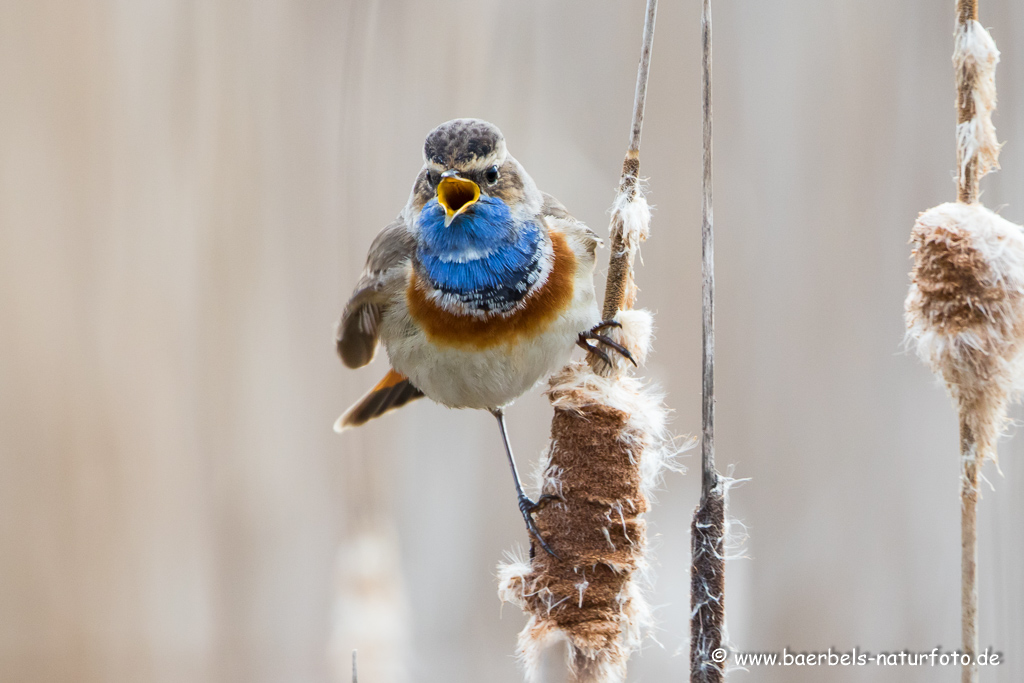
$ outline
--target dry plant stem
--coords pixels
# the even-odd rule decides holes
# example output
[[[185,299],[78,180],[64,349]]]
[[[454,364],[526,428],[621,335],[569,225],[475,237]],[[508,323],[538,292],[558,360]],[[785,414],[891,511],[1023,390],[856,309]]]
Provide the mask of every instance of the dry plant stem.
[[[957,97],[958,123],[962,124],[971,121],[975,115],[975,106],[973,94],[976,86],[974,70],[963,70],[957,72]],[[963,159],[958,159],[958,168],[963,167],[963,171],[958,180],[958,201],[969,204],[978,201],[980,177],[977,171],[977,158],[976,156],[963,165]],[[977,0],[958,0],[957,7],[958,23],[963,24],[977,20],[978,15]]]
[[[977,446],[973,432],[966,418],[962,416],[960,422],[960,439],[962,462],[961,492],[962,514],[962,650],[974,659],[979,648],[979,640],[977,630],[978,593],[977,588],[977,507],[979,475],[984,456]],[[976,683],[979,679],[979,672],[977,664],[973,662],[962,667],[962,683]]]
[[[611,251],[602,316],[602,320],[611,320],[619,310],[632,307],[635,301],[635,285],[633,281],[632,272],[636,252],[626,245],[624,226],[620,215],[615,214],[612,225]],[[620,186],[632,194],[635,190],[639,169],[639,157],[637,153],[629,151],[624,162]]]
[[[702,185],[702,324],[703,328],[702,371],[702,497],[706,497],[719,484],[714,462],[714,252],[712,186],[712,87],[711,76],[712,54],[711,19],[710,0],[704,0],[702,19],[702,104],[703,138],[702,156],[703,162]]]
[[[915,263],[905,308],[908,336],[916,341],[918,354],[944,381],[957,407],[960,426],[962,537],[962,650],[973,658],[978,651],[977,524],[976,514],[980,470],[986,458],[996,459],[996,442],[1005,425],[1007,402],[1019,394],[1024,373],[1024,231],[983,206],[979,200],[979,180],[998,166],[999,144],[991,117],[996,105],[995,72],[1000,53],[990,35],[978,21],[977,0],[958,0],[953,58],[956,83],[957,202],[939,205],[919,214],[911,235]],[[980,670],[972,663],[962,667],[962,682],[977,683]]]
[[[961,406],[960,429],[962,468],[962,487],[961,496],[962,516],[961,525],[962,547],[962,648],[973,658],[978,650],[977,616],[978,600],[977,577],[977,532],[976,525],[979,470],[984,456],[979,451],[963,408]],[[958,124],[969,122],[976,116],[974,96],[976,71],[972,69],[957,69],[957,96]],[[978,158],[976,154],[964,163],[963,159],[958,158],[958,165],[964,169],[958,177],[958,201],[968,204],[978,201],[980,190],[980,176],[978,172]],[[958,23],[965,24],[978,18],[977,0],[958,0],[957,7]],[[976,683],[980,679],[977,664],[972,663],[962,667],[962,683]],[[962,146],[957,145],[959,158]]]
[[[635,93],[629,149],[632,152],[639,153],[649,71],[652,50],[657,8],[657,0],[648,0],[646,9],[641,57],[638,67],[638,73]]]
[[[640,162],[639,153],[649,71],[656,18],[657,0],[648,0],[644,28],[642,50],[638,70],[629,146],[623,165],[619,192],[631,200],[635,196],[638,184]],[[635,287],[632,276],[632,272],[635,255],[635,245],[627,244],[621,212],[615,212],[611,229],[611,251],[602,316],[603,321],[612,319],[619,310],[632,308],[635,302]]]
[[[692,552],[691,585],[691,683],[710,683],[724,680],[724,662],[715,661],[711,654],[721,647],[724,623],[724,557],[723,548],[725,503],[714,461],[714,260],[712,184],[712,44],[710,0],[704,0],[702,17],[702,80],[703,158],[702,191],[702,309],[703,319],[702,391],[702,496],[691,526]]]

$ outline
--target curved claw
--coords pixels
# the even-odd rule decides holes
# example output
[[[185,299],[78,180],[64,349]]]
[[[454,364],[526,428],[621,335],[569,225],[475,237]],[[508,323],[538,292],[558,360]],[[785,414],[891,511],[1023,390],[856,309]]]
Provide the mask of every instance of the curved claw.
[[[598,346],[590,344],[588,339],[581,336],[581,337],[576,344],[588,352],[597,356],[606,363],[610,367],[614,365],[609,355],[602,349]]]
[[[564,503],[566,502],[563,495],[549,493],[541,495],[536,503],[536,509],[539,509],[551,502],[556,501]]]
[[[638,367],[637,363],[630,351],[625,347],[606,336],[599,334],[595,334],[592,338],[610,347],[615,350],[632,363],[634,367]]]
[[[525,521],[528,530],[542,548],[550,555],[556,559],[561,559],[548,545],[541,535],[533,519],[532,514],[552,499],[556,499],[559,497],[548,494],[541,497],[538,502],[535,502],[525,495],[520,495],[519,500],[519,507]]]
[[[597,341],[613,349],[632,363],[634,367],[638,367],[638,363],[628,349],[605,335],[598,333],[602,330],[610,328],[622,328],[621,322],[613,320],[607,320],[599,323],[586,332],[580,333],[577,345],[591,353],[595,354],[610,366],[614,365],[606,351],[597,346],[590,344],[589,340]]]

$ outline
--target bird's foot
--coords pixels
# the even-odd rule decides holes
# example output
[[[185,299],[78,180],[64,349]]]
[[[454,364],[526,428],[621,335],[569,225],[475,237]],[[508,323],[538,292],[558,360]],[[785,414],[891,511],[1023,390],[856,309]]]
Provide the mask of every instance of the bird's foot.
[[[594,340],[614,350],[632,363],[636,368],[638,364],[629,350],[600,332],[609,328],[621,328],[621,323],[613,320],[606,320],[596,325],[588,331],[580,333],[577,341],[577,345],[600,358],[611,368],[614,364],[608,354],[599,344],[590,343]]]
[[[518,502],[519,508],[522,514],[529,532],[537,541],[542,548],[550,555],[556,559],[560,559],[558,555],[550,548],[540,533],[533,518],[533,513],[539,510],[552,500],[561,500],[558,496],[550,494],[543,495],[535,502],[524,494],[520,492]]]

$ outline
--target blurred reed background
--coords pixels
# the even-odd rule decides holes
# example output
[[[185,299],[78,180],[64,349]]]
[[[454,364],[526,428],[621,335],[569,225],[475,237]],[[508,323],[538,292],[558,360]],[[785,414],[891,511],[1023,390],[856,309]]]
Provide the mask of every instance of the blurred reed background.
[[[503,552],[526,541],[494,422],[487,414],[448,411],[425,401],[341,438],[330,431],[334,418],[384,372],[385,360],[361,371],[345,371],[334,355],[331,332],[373,236],[405,203],[428,129],[458,115],[495,121],[538,184],[602,234],[625,150],[644,2],[363,1],[7,0],[0,7],[0,677],[18,683],[346,681],[349,651],[359,647],[365,683],[521,680],[511,654],[524,616],[497,601],[494,570]],[[728,615],[731,639],[741,650],[927,650],[959,646],[958,423],[944,391],[918,360],[901,351],[911,225],[920,209],[954,198],[952,0],[715,2],[716,210],[718,303],[718,461],[753,480],[734,492],[732,514],[750,524],[749,558],[728,565]],[[642,155],[656,217],[639,276],[640,304],[656,311],[659,335],[647,374],[666,388],[679,434],[697,432],[700,417],[699,2],[664,3],[659,12]],[[981,643],[1004,652],[1005,665],[981,674],[990,683],[1024,680],[1024,441],[1019,434],[1001,447],[1002,476],[990,466],[980,510]],[[683,680],[687,666],[689,524],[700,477],[671,475],[650,518],[657,551],[658,640],[632,661],[631,680]],[[1024,223],[1024,5],[1014,0],[982,0],[981,17],[1000,47],[998,128],[1004,169],[983,182],[985,204]],[[734,681],[957,681],[960,669],[868,668],[736,671]],[[519,457],[532,462],[546,441],[550,409],[536,391],[509,411]]]

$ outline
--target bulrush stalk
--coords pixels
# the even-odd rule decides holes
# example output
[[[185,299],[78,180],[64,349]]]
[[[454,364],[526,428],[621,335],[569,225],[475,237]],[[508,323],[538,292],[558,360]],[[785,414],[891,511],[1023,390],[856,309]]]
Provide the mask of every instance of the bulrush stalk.
[[[701,20],[702,58],[702,123],[703,134],[702,157],[702,317],[703,338],[702,355],[702,436],[701,440],[702,494],[691,525],[691,616],[690,679],[692,683],[716,682],[724,680],[724,658],[714,656],[722,648],[725,612],[725,557],[724,553],[725,515],[724,487],[714,463],[714,248],[712,182],[712,30],[710,0],[704,0]]]
[[[648,565],[645,514],[649,506],[649,496],[670,453],[671,442],[665,431],[666,410],[659,394],[629,373],[629,362],[612,353],[613,366],[591,353],[587,360],[570,364],[551,378],[548,394],[554,408],[550,446],[541,463],[542,492],[547,503],[535,516],[539,530],[557,556],[546,553],[534,541],[529,562],[512,562],[499,567],[500,597],[520,606],[530,617],[519,637],[519,651],[529,680],[536,680],[541,652],[550,642],[565,641],[568,645],[568,665],[578,682],[613,683],[625,680],[627,659],[640,642],[650,620],[649,609],[641,590],[641,579]],[[630,351],[640,365],[650,349],[652,318],[646,310],[632,310],[637,294],[632,271],[637,247],[648,236],[650,212],[639,183],[639,147],[657,1],[648,0],[630,140],[611,220],[611,254],[603,317],[621,324],[608,334]]]
[[[996,442],[1005,427],[1007,404],[1019,389],[1024,352],[1024,236],[1021,228],[980,205],[980,178],[998,166],[999,147],[991,117],[996,104],[995,69],[999,56],[994,41],[978,21],[977,0],[958,0],[953,59],[957,91],[957,202],[943,204],[920,214],[912,231],[914,265],[905,310],[908,338],[915,343],[919,355],[944,381],[959,413],[961,469],[962,609],[962,648],[973,659],[979,649],[977,567],[977,506],[980,472],[986,459],[996,460]],[[963,666],[962,683],[977,683],[979,674],[976,663]]]

